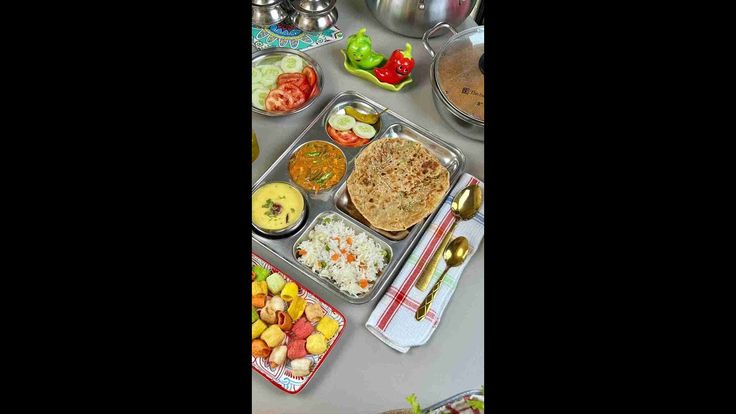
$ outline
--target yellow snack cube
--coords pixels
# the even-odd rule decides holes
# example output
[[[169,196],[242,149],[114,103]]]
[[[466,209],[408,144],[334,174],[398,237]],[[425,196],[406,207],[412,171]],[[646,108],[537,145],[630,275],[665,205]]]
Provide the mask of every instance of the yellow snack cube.
[[[305,299],[299,296],[295,296],[291,302],[287,312],[293,321],[297,321],[301,317],[305,310],[307,303]]]
[[[315,355],[319,355],[325,352],[327,348],[327,342],[325,337],[322,333],[316,332],[308,336],[306,343],[306,348],[308,353]]]
[[[281,297],[285,302],[290,302],[296,297],[298,297],[298,286],[293,282],[289,282],[285,284],[281,291]]]
[[[252,325],[252,339],[256,339],[257,338],[266,330],[268,326],[262,320],[258,319]]]
[[[259,294],[263,294],[268,295],[268,286],[266,281],[255,281],[253,282],[252,283],[252,296],[255,296]]]
[[[261,333],[260,338],[266,342],[269,347],[273,348],[282,344],[285,338],[285,333],[280,329],[278,325],[270,325],[266,330]]]
[[[316,326],[316,330],[322,333],[328,339],[330,339],[334,336],[338,329],[339,325],[337,321],[333,319],[328,316],[324,316],[318,323]]]

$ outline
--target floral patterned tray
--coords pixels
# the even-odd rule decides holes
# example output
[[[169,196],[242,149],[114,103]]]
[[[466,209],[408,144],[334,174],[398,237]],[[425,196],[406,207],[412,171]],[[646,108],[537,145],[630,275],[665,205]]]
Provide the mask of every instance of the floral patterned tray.
[[[309,355],[305,357],[312,361],[312,370],[308,376],[298,377],[291,375],[290,362],[275,368],[271,368],[267,358],[256,358],[251,356],[252,369],[258,373],[277,387],[290,394],[296,394],[302,390],[315,374],[334,347],[346,326],[346,317],[335,308],[304,287],[298,282],[254,253],[252,253],[252,266],[260,265],[272,272],[279,272],[287,282],[295,282],[299,287],[298,295],[304,298],[308,304],[319,303],[327,316],[337,321],[339,326],[337,332],[328,343],[327,351],[320,355]],[[287,333],[285,344],[289,343],[290,337]]]
[[[304,32],[293,26],[284,23],[280,23],[266,27],[259,27],[252,24],[252,45],[255,49],[260,50],[277,47],[294,49],[304,51],[343,39],[343,32],[336,26],[331,27],[321,32]]]

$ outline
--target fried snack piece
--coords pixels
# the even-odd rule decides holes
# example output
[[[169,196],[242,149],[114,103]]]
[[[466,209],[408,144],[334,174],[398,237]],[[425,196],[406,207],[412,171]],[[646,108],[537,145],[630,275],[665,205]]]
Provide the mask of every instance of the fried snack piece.
[[[255,309],[255,308],[252,304],[252,323],[259,319],[259,316]]]
[[[286,283],[286,282],[282,275],[278,273],[274,273],[266,278],[267,285],[270,292],[275,295],[279,294],[282,290]]]
[[[262,334],[261,332],[260,338],[264,340],[270,347],[274,347],[282,344],[285,338],[284,332],[276,325],[270,325]]]
[[[306,347],[306,340],[301,339],[297,339],[289,342],[287,351],[287,355],[290,360],[292,360],[306,356],[308,353]]]
[[[309,375],[311,366],[311,360],[304,358],[296,359],[291,361],[291,365],[292,375],[297,376],[304,376]]]
[[[252,296],[252,305],[256,307],[257,308],[261,308],[265,306],[266,300],[266,295],[264,294],[257,294],[259,295]]]
[[[266,342],[261,339],[256,339],[252,341],[252,355],[255,357],[260,357],[267,358],[271,352],[271,348],[266,344]]]
[[[259,319],[252,324],[252,339],[256,339],[257,338],[266,330],[268,326],[263,321]]]
[[[305,309],[305,313],[306,317],[309,322],[316,322],[320,320],[325,314],[325,312],[322,308],[319,303],[314,303],[307,305]]]
[[[293,322],[291,317],[287,312],[279,311],[277,313],[277,321],[276,323],[282,331],[288,331],[292,328]]]
[[[255,281],[253,282],[252,283],[252,296],[255,296],[261,294],[267,295],[268,293],[268,286],[266,281]]]
[[[294,298],[298,296],[298,286],[293,282],[286,283],[281,292],[281,298],[287,302],[291,302]]]
[[[263,308],[262,308],[260,312],[260,319],[262,320],[269,325],[276,323],[277,319],[277,312],[275,311],[271,308],[267,306]]]
[[[272,369],[273,368],[284,364],[287,356],[287,346],[281,345],[272,349],[269,359],[269,363]]]
[[[324,316],[319,322],[316,327],[316,330],[322,333],[327,339],[331,339],[334,336],[338,329],[339,325],[337,321],[333,319],[328,316]]]
[[[305,299],[299,296],[295,296],[291,302],[288,311],[289,315],[291,316],[292,320],[298,320],[303,314],[306,307],[307,303]]]
[[[281,297],[277,296],[273,296],[273,297],[269,299],[266,305],[266,307],[270,307],[271,308],[275,311],[286,311],[287,307],[286,303]]]
[[[292,326],[291,330],[295,338],[300,339],[305,339],[314,331],[314,327],[305,319],[301,318]]]
[[[310,354],[319,355],[325,352],[327,348],[327,341],[325,337],[322,333],[316,332],[308,337],[306,341],[306,349]]]

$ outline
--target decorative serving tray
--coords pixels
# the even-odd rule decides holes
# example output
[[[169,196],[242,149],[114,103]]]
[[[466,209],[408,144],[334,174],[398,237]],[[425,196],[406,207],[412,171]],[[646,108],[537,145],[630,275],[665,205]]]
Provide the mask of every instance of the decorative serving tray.
[[[293,376],[290,371],[289,360],[283,365],[271,369],[267,358],[256,358],[251,355],[252,368],[275,386],[290,394],[295,394],[301,391],[316,373],[333,349],[346,326],[346,319],[341,312],[304,287],[297,281],[254,253],[252,253],[252,266],[261,266],[267,269],[272,273],[277,272],[281,274],[287,282],[295,282],[299,288],[298,295],[304,298],[308,304],[319,303],[327,316],[337,321],[339,326],[335,335],[329,340],[326,352],[320,355],[308,355],[304,358],[312,360],[312,368],[309,375],[302,377]],[[289,337],[287,333],[285,345],[289,343]]]

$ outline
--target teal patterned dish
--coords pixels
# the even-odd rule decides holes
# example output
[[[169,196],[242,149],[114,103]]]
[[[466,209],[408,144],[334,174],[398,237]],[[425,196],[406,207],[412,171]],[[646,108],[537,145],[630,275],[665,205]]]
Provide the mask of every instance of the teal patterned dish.
[[[253,47],[259,50],[280,47],[303,51],[334,42],[343,39],[343,33],[338,27],[334,26],[321,32],[304,32],[296,27],[282,22],[265,28],[252,25],[252,43]]]

